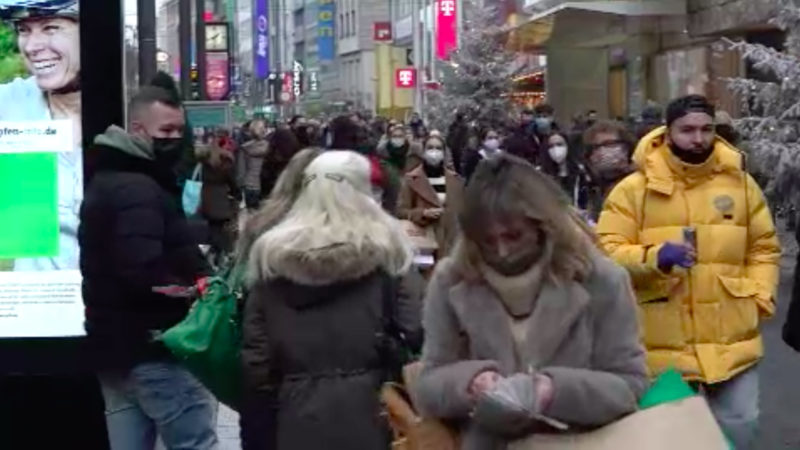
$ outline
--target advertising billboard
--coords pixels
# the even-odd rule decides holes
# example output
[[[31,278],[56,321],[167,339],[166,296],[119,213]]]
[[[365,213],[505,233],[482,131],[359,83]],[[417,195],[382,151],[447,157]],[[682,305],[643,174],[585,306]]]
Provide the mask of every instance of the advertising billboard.
[[[230,66],[229,59],[227,52],[208,52],[206,55],[206,90],[209,100],[215,101],[224,100],[230,91],[230,77],[229,70]]]
[[[81,297],[78,236],[79,213],[83,194],[83,173],[80,26],[78,0],[44,1],[18,0],[0,0],[0,41],[9,45],[0,45],[0,215],[5,218],[0,226],[0,337],[66,337],[83,335],[84,306]]]
[[[321,62],[330,62],[336,59],[335,44],[335,2],[332,0],[319,0],[317,27],[317,35],[318,57]]]
[[[269,63],[269,13],[268,0],[255,0],[255,13],[253,17],[254,23],[254,38],[255,46],[254,57],[255,75],[257,79],[266,79],[269,75],[270,68]]]

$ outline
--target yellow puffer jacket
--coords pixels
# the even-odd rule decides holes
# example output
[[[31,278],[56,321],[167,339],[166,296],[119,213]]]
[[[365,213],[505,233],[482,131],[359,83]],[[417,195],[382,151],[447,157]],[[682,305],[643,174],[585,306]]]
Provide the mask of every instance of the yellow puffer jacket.
[[[662,127],[650,133],[641,140],[634,154],[638,171],[620,182],[608,196],[596,230],[602,245],[614,260],[629,271],[638,296],[640,317],[651,370],[655,376],[673,366],[688,379],[714,383],[727,380],[757,363],[764,353],[759,328],[760,319],[774,314],[779,272],[780,246],[769,209],[758,185],[743,169],[744,159],[742,154],[722,139],[716,139],[713,153],[707,162],[699,166],[686,165],[672,154],[665,140],[666,129]],[[683,242],[683,227],[695,227],[697,243],[697,264],[688,270],[675,267],[669,275],[657,269],[657,255],[665,241]]]

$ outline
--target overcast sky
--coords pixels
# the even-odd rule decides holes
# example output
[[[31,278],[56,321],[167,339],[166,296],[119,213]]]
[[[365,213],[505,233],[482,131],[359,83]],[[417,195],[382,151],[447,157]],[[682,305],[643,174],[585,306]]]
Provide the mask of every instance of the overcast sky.
[[[137,0],[124,0],[125,22],[126,25],[135,25],[136,23]],[[168,0],[155,0],[158,8]]]

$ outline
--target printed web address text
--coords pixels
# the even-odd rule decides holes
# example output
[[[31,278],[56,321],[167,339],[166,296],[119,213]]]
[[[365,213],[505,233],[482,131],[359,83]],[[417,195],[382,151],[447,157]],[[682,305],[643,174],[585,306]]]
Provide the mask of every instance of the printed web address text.
[[[49,121],[0,121],[0,154],[17,153],[64,152],[69,152],[75,149],[73,138],[73,128],[71,120],[53,120]]]

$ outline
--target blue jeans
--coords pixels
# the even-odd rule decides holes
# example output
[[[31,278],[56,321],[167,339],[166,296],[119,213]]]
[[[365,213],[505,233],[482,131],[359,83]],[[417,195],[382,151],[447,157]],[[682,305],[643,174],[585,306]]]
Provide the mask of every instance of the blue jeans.
[[[141,363],[129,371],[107,372],[99,374],[105,405],[105,412],[111,450],[154,450],[157,434],[168,450],[211,450],[217,448],[216,423],[216,411],[217,403],[213,397],[197,379],[178,364],[166,362]]]
[[[757,431],[760,413],[759,406],[759,375],[756,366],[725,382],[704,386],[703,390],[713,413],[726,435],[735,446],[735,450],[747,450],[753,447]]]

